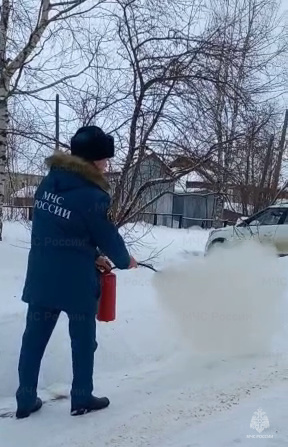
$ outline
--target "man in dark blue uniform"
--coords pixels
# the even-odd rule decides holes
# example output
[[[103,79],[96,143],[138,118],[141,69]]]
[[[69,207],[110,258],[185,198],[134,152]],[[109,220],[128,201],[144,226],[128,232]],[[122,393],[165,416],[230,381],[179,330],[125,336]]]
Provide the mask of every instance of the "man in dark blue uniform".
[[[104,173],[108,159],[114,157],[114,139],[95,126],[80,128],[71,141],[71,155],[58,152],[46,160],[50,171],[39,186],[35,196],[31,243],[25,284],[22,298],[28,305],[26,327],[23,337],[19,363],[19,387],[16,394],[17,402],[16,418],[25,418],[42,407],[42,401],[37,395],[37,386],[41,361],[48,342],[54,329],[61,311],[67,312],[69,320],[69,330],[71,341],[73,368],[73,381],[71,391],[71,415],[78,415],[105,408],[110,404],[108,397],[93,397],[93,377],[94,353],[97,347],[95,318],[100,291],[100,274],[94,264],[109,270],[110,264],[106,257],[100,256],[100,250],[120,269],[127,269],[137,267],[137,262],[129,255],[123,240],[116,227],[108,217],[110,204],[109,187]]]

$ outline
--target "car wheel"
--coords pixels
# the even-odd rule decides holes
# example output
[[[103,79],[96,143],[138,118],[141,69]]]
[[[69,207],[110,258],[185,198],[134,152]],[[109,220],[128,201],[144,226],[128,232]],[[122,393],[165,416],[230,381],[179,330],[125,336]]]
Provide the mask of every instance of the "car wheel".
[[[210,253],[216,249],[220,247],[224,247],[223,246],[225,243],[226,242],[225,239],[218,239],[214,241],[213,241],[208,248],[207,253],[207,254]]]

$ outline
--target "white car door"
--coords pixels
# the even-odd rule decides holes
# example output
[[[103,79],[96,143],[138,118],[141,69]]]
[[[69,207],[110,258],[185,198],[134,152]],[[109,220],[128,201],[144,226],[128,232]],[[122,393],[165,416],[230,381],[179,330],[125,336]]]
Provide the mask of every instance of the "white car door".
[[[236,225],[234,228],[233,240],[236,236],[236,239],[243,239],[247,240],[251,239],[258,238],[259,234],[258,227],[253,221],[252,225],[248,224],[248,218],[246,221],[247,223],[241,223],[240,225]]]
[[[244,223],[239,226],[236,231],[240,230],[240,234],[246,239],[252,238],[262,243],[269,244],[275,244],[275,236],[278,224],[284,216],[285,210],[278,208],[269,208],[246,220],[246,224]]]
[[[262,212],[257,218],[251,221],[249,227],[255,227],[255,237],[258,237],[260,242],[266,244],[271,244],[276,246],[276,233],[278,228],[280,224],[283,220],[286,214],[285,209],[281,208],[277,208],[271,207]]]
[[[288,208],[287,208],[285,213],[278,226],[277,227],[275,235],[275,245],[279,254],[282,255],[288,255]]]

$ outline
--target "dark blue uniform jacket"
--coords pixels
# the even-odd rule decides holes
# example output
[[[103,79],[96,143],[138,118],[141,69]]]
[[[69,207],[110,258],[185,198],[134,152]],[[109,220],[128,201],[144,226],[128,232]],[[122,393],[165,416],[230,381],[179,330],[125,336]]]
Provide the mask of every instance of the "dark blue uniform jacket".
[[[120,269],[127,269],[130,262],[130,257],[123,240],[116,227],[110,220],[108,215],[110,204],[109,186],[104,176],[92,165],[77,157],[61,153],[56,153],[46,160],[50,170],[40,185],[35,195],[31,245],[28,262],[27,274],[22,298],[25,302],[35,304],[53,309],[59,309],[67,312],[84,313],[96,312],[97,304],[100,294],[100,275],[95,266],[95,259],[99,254],[98,248]]]

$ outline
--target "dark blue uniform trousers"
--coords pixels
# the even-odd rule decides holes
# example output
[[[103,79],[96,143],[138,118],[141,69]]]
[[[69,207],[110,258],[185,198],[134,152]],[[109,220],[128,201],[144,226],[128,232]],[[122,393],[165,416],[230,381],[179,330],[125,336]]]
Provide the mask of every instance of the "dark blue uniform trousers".
[[[26,328],[23,337],[18,369],[19,373],[19,387],[16,394],[18,408],[29,409],[34,405],[37,395],[38,378],[40,369],[41,361],[47,345],[61,312],[60,310],[54,310],[29,304],[26,321]],[[95,315],[85,314],[67,313],[69,320],[69,332],[71,340],[73,373],[73,381],[71,391],[72,406],[80,406],[88,402],[93,390],[93,378],[94,354],[97,348],[96,335],[96,322]]]

